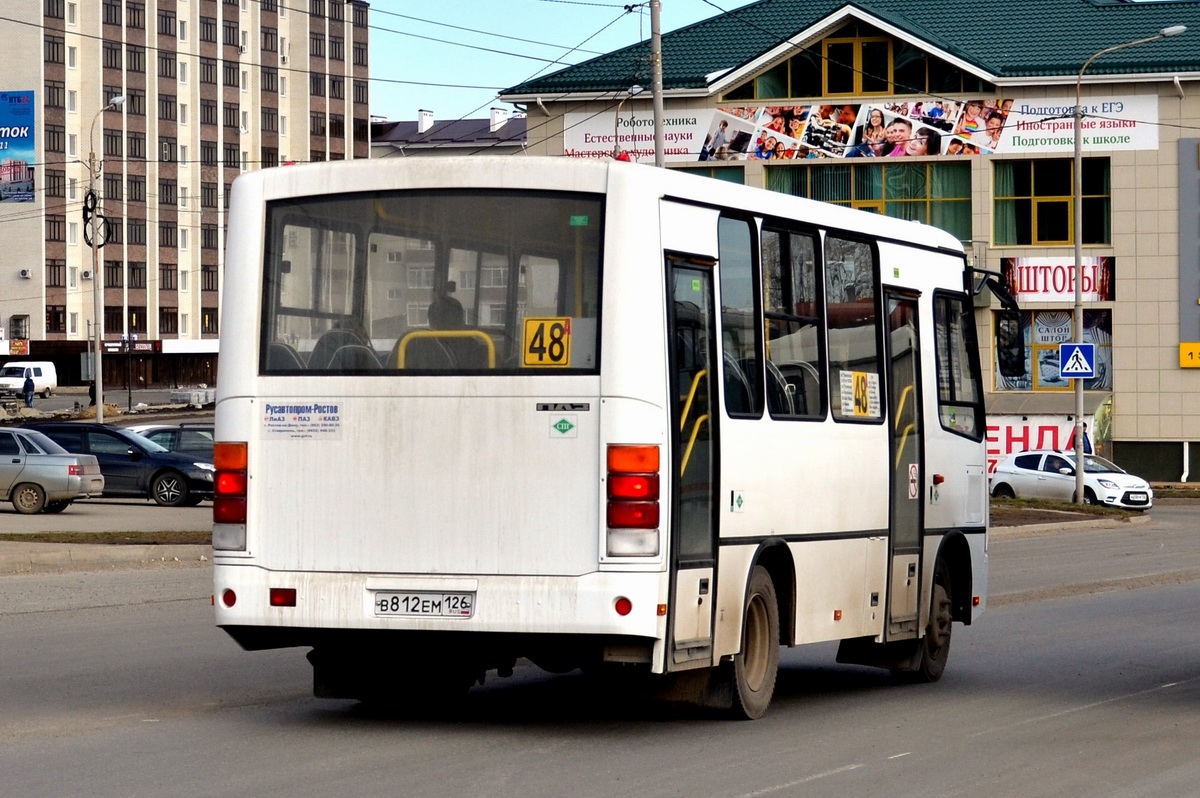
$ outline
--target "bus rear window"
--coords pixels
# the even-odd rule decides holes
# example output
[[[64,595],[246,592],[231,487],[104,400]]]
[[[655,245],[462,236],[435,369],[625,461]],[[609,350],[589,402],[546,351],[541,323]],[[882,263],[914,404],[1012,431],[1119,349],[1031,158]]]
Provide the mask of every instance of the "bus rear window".
[[[540,192],[464,191],[404,191],[291,199],[268,203],[260,369],[262,374],[526,374],[552,372],[595,372],[598,367],[598,333],[603,202],[599,196]]]

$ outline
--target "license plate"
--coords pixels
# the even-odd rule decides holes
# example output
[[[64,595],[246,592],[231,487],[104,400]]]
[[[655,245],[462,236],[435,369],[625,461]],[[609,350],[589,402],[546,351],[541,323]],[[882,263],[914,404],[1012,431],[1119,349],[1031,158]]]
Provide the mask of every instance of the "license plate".
[[[411,616],[469,618],[474,614],[475,592],[465,592],[444,593],[436,592],[377,592],[374,596],[375,614],[381,616]]]
[[[1138,502],[1143,502],[1147,501],[1147,495],[1144,493],[1131,493],[1127,496],[1129,501]]]

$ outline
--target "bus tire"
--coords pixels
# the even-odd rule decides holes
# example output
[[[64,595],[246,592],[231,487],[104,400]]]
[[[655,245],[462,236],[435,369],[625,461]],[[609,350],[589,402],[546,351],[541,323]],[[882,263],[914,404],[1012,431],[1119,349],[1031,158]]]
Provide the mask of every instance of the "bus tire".
[[[952,589],[949,569],[944,560],[939,559],[934,574],[929,619],[924,638],[920,641],[920,660],[917,669],[906,675],[913,681],[930,683],[938,681],[944,672],[948,659],[952,634]]]
[[[764,567],[756,566],[752,572],[744,609],[741,649],[726,666],[732,685],[732,700],[731,715],[736,718],[750,720],[762,717],[768,709],[776,683],[780,653],[779,617],[777,597],[772,579]]]

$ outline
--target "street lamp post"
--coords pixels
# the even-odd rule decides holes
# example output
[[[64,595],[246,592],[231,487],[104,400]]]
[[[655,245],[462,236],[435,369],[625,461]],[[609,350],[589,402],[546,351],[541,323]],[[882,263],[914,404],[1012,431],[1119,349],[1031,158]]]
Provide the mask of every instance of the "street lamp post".
[[[88,165],[89,173],[89,197],[87,202],[91,204],[90,211],[85,203],[85,211],[91,213],[86,222],[90,224],[91,234],[93,294],[94,333],[93,366],[93,376],[95,391],[96,423],[104,423],[103,411],[104,407],[102,369],[103,331],[102,274],[98,267],[98,248],[104,243],[99,240],[99,228],[102,218],[97,211],[94,186],[99,165],[96,158],[94,142],[94,135],[96,123],[107,110],[119,107],[125,100],[124,95],[117,95],[109,100],[94,116],[91,125],[89,137],[90,152]]]
[[[1083,344],[1083,315],[1082,282],[1083,269],[1082,242],[1083,221],[1082,216],[1082,124],[1084,116],[1081,98],[1081,87],[1084,74],[1090,65],[1100,57],[1116,51],[1178,35],[1186,31],[1186,26],[1178,25],[1164,28],[1154,35],[1111,46],[1098,51],[1085,60],[1077,76],[1073,116],[1074,120],[1073,175],[1074,257],[1075,265],[1074,284],[1073,343]],[[1082,505],[1084,501],[1084,436],[1083,427],[1084,401],[1083,378],[1074,378],[1075,416],[1074,438],[1075,472],[1075,503]]]

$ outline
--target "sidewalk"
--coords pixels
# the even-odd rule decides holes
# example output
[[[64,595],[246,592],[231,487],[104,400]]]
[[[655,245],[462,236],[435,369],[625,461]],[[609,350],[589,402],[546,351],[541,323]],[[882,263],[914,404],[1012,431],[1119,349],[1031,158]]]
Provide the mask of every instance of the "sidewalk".
[[[206,564],[211,562],[212,554],[211,546],[193,545],[144,545],[29,543],[18,541],[0,541],[0,576],[22,573],[52,571],[105,570],[159,564]]]

